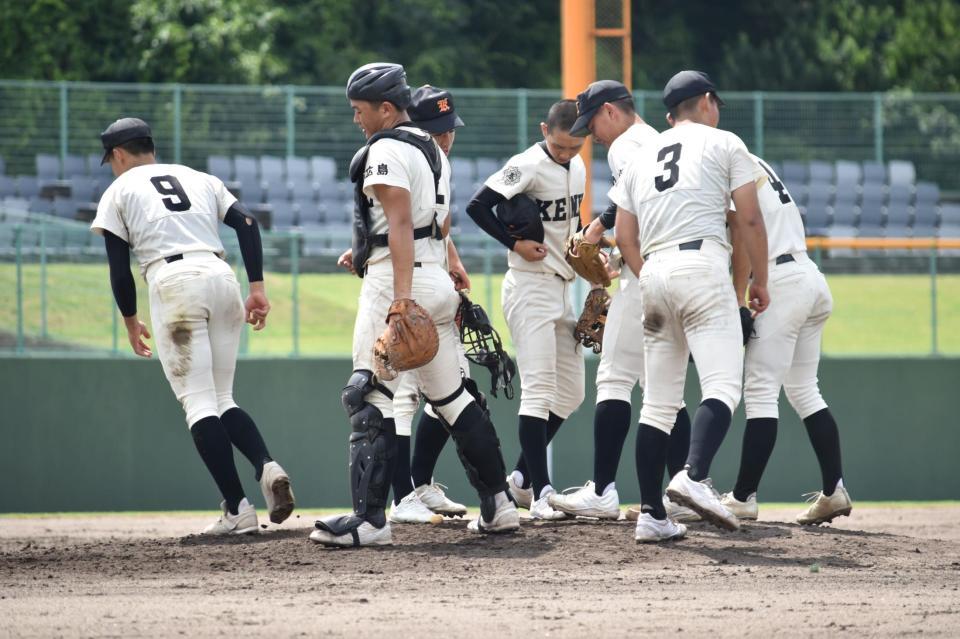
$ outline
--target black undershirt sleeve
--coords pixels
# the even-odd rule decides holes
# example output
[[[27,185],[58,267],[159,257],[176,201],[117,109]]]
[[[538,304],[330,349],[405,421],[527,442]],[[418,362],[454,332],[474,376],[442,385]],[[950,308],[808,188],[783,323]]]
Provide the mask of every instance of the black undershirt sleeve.
[[[473,196],[466,208],[467,213],[479,227],[510,250],[512,250],[516,241],[509,233],[506,227],[499,219],[493,209],[506,199],[503,195],[488,187],[482,186]]]
[[[239,202],[235,202],[228,210],[224,218],[224,223],[236,231],[240,250],[249,282],[256,282],[263,281],[263,257],[261,237],[257,221]]]
[[[612,204],[598,216],[602,225],[608,230],[614,227],[616,219],[617,209],[617,204]]]
[[[131,317],[137,314],[136,284],[130,266],[129,243],[108,231],[104,231],[104,237],[109,267],[111,286],[118,307],[123,317]]]

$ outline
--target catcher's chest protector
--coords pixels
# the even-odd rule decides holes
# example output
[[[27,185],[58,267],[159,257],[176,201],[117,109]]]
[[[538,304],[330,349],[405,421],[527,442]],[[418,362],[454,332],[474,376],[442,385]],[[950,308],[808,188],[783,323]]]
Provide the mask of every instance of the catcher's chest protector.
[[[383,139],[395,139],[413,145],[423,153],[433,173],[437,203],[443,203],[439,190],[439,182],[441,178],[442,163],[439,150],[429,134],[420,135],[404,129],[389,129],[375,133],[357,153],[351,162],[349,173],[351,181],[355,184],[354,196],[355,202],[352,229],[352,254],[356,274],[362,279],[370,252],[374,246],[387,246],[387,234],[374,234],[370,232],[371,223],[370,214],[372,203],[363,192],[364,184],[364,171],[370,147],[377,141]],[[439,227],[435,223],[431,226],[414,229],[414,240],[434,236],[441,240]]]

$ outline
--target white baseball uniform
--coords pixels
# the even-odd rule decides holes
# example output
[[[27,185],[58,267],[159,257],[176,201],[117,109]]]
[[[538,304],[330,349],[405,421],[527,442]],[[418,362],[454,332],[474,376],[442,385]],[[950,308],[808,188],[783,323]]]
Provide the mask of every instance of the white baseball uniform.
[[[620,291],[613,296],[607,316],[604,332],[604,341],[596,376],[597,392],[597,403],[608,400],[618,400],[630,402],[633,389],[637,383],[644,387],[644,369],[643,342],[636,337],[642,329],[642,299],[636,277],[625,264],[620,271]],[[643,122],[636,122],[611,143],[607,155],[608,161],[615,184],[629,162],[633,160],[644,145],[659,134],[654,128]]]
[[[445,399],[456,392],[461,384],[460,363],[457,347],[459,336],[454,321],[459,302],[459,296],[446,269],[446,247],[444,241],[431,238],[414,240],[414,260],[421,264],[413,269],[412,296],[430,315],[436,326],[439,339],[438,353],[431,362],[413,371],[414,387],[421,389],[426,397],[435,400]],[[370,213],[372,233],[388,233],[388,224],[381,203],[377,200],[373,187],[378,184],[400,187],[410,193],[413,228],[428,226],[435,220],[441,226],[449,212],[450,190],[450,167],[446,156],[440,152],[442,167],[439,189],[442,202],[438,203],[433,174],[423,153],[413,145],[394,139],[381,139],[369,147],[364,180],[364,192],[372,202]],[[353,370],[374,370],[373,348],[376,340],[386,327],[387,312],[394,298],[393,267],[388,247],[378,247],[372,251],[361,289],[353,340]],[[439,409],[442,417],[451,425],[473,398],[468,393],[461,393],[457,398]],[[393,401],[379,391],[372,391],[366,399],[378,408],[386,418],[393,418]],[[404,376],[389,381],[380,381],[395,394]],[[421,133],[416,127],[402,127]]]
[[[488,178],[484,185],[509,199],[523,192],[536,200],[540,208],[547,256],[541,261],[529,262],[512,250],[508,254],[508,269],[502,284],[502,307],[517,353],[517,366],[521,381],[521,397],[519,414],[546,420],[551,412],[564,420],[582,403],[584,396],[584,364],[581,346],[573,337],[577,318],[570,299],[570,290],[576,274],[564,258],[567,243],[579,226],[579,208],[584,194],[586,174],[582,159],[577,155],[565,166],[557,163],[547,153],[545,143],[541,142],[512,157],[501,170]]]
[[[745,359],[744,400],[747,418],[778,418],[778,397],[782,386],[789,401],[802,420],[827,407],[818,387],[817,376],[822,333],[833,306],[831,293],[824,277],[806,252],[805,234],[800,211],[785,186],[770,166],[758,157],[752,156],[769,178],[758,187],[759,202],[767,231],[769,263],[768,289],[771,300],[777,300],[767,311],[757,316],[754,326],[754,335],[748,342]]]
[[[218,178],[181,165],[148,164],[129,169],[115,180],[102,196],[91,229],[100,234],[108,231],[129,243],[148,285],[152,328],[159,358],[172,389],[184,408],[188,426],[206,417],[218,417],[235,405],[232,390],[239,341],[244,322],[244,310],[239,284],[231,268],[222,258],[224,251],[216,228],[236,199]]]
[[[670,432],[681,404],[688,357],[692,352],[700,379],[703,399],[719,399],[733,412],[739,402],[742,388],[742,339],[736,297],[729,273],[730,248],[724,226],[732,191],[755,180],[760,170],[737,135],[688,121],[666,131],[643,147],[609,195],[624,212],[638,217],[641,252],[646,260],[638,279],[643,299],[644,350],[646,384],[640,422]]]

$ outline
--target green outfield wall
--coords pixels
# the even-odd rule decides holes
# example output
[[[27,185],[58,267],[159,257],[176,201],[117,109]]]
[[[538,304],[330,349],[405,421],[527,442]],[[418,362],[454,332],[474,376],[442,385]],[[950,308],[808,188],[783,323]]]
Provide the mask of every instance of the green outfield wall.
[[[215,509],[220,498],[195,451],[179,406],[166,383],[158,362],[123,359],[46,359],[0,358],[0,395],[3,399],[0,433],[4,479],[0,497],[0,512],[25,512],[178,509]],[[960,498],[960,477],[956,470],[960,431],[955,405],[960,372],[960,359],[829,359],[822,362],[819,379],[840,426],[846,483],[855,500],[923,500]],[[238,402],[258,421],[272,454],[289,471],[301,506],[338,507],[350,504],[346,480],[348,426],[339,404],[339,391],[351,368],[343,359],[247,359],[239,363],[236,386]],[[783,399],[778,442],[760,492],[760,500],[791,501],[819,487],[819,471],[802,424]],[[560,430],[553,447],[554,484],[559,488],[581,484],[592,476],[594,394],[590,388],[585,403]],[[744,423],[741,408],[712,469],[715,486],[728,491],[735,477]],[[493,412],[509,468],[519,453],[515,417],[518,401],[492,400]],[[436,479],[450,486],[451,497],[472,505],[478,501],[467,483],[451,444],[438,465]],[[623,455],[617,482],[622,501],[638,500],[632,430]],[[249,495],[263,503],[246,459],[236,456]],[[687,383],[687,404],[695,407],[699,400],[698,385],[692,370]],[[596,359],[588,361],[587,380],[594,380]],[[489,380],[483,370],[481,387]]]

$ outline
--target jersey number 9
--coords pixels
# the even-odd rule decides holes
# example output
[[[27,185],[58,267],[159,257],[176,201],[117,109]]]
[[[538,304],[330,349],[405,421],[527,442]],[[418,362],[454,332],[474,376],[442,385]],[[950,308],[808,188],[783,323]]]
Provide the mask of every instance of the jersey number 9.
[[[170,211],[179,212],[188,211],[191,207],[191,203],[177,178],[169,175],[159,176],[151,177],[150,180],[160,195],[167,195],[173,197],[163,197],[162,201],[165,207]]]

